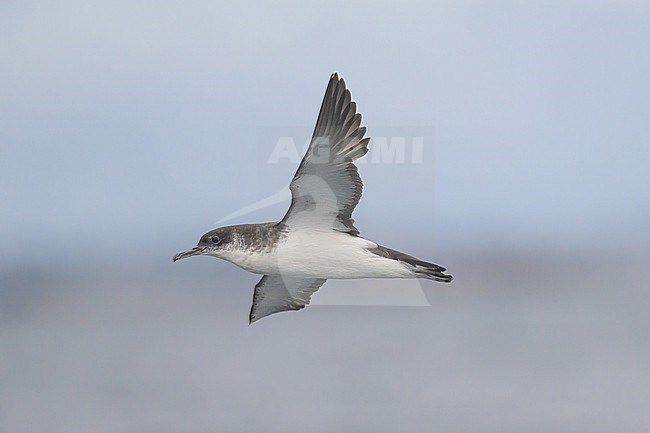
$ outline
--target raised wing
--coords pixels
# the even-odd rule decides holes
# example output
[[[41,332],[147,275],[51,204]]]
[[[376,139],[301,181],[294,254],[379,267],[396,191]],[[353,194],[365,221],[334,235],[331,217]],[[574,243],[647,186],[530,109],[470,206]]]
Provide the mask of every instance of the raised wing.
[[[283,311],[298,310],[304,308],[310,301],[312,294],[318,290],[324,283],[326,279],[306,278],[297,278],[283,277],[279,275],[265,275],[255,287],[253,299],[253,304],[249,316],[249,323],[251,324],[260,319],[269,315]]]
[[[367,153],[370,137],[364,138],[366,128],[361,126],[361,114],[357,113],[356,104],[351,98],[350,92],[346,88],[344,80],[335,73],[331,77],[323,101],[310,145],[290,185],[292,196],[292,203],[281,223],[291,227],[328,228],[355,235],[359,234],[351,215],[362,194],[362,181],[353,162]]]

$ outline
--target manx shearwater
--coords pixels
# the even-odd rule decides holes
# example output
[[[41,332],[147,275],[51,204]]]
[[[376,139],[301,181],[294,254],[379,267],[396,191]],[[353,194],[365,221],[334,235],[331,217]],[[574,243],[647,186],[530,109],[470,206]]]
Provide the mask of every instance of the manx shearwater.
[[[362,182],[354,161],[367,153],[370,137],[364,137],[367,129],[361,125],[361,116],[343,79],[335,73],[330,78],[309,147],[290,184],[292,202],[282,221],[221,227],[204,234],[194,249],[174,255],[173,261],[196,255],[209,255],[226,260],[250,272],[264,275],[255,287],[249,323],[278,312],[303,309],[309,303],[312,295],[329,279],[390,278],[422,278],[448,283],[453,277],[445,273],[445,268],[383,246],[361,237],[351,216],[362,194]]]

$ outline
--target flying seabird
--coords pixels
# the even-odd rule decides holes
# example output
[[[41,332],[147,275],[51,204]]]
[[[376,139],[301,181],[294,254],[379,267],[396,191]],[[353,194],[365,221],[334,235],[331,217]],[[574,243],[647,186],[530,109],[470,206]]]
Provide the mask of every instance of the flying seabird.
[[[390,278],[422,278],[449,283],[453,276],[444,273],[445,268],[383,246],[361,237],[351,216],[362,194],[362,181],[353,162],[367,153],[370,137],[364,137],[367,128],[361,126],[361,116],[343,79],[335,73],[330,77],[309,147],[290,184],[292,202],[282,221],[221,227],[204,234],[193,249],[174,255],[173,261],[196,255],[209,255],[226,260],[250,272],[264,275],[255,287],[249,323],[278,312],[303,309],[309,303],[312,295],[329,279]]]

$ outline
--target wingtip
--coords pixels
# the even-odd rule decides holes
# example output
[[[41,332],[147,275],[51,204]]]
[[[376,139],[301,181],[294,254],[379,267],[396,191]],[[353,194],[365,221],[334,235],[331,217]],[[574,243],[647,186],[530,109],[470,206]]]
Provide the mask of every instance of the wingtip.
[[[338,72],[335,72],[331,74],[330,78],[330,82],[336,83],[337,84],[341,82],[342,82],[345,88],[345,83],[343,78],[339,76]]]
[[[248,325],[250,326],[252,325],[264,317],[266,316],[259,317],[252,314],[250,316],[249,314],[249,318]]]

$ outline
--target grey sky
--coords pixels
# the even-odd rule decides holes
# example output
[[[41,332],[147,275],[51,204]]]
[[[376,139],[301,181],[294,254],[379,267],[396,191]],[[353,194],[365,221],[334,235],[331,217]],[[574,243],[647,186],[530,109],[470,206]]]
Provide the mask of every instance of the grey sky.
[[[416,431],[503,432],[539,431],[548,432],[648,431],[648,378],[648,246],[650,239],[650,51],[650,4],[641,1],[463,2],[349,2],[252,4],[237,2],[1,2],[0,13],[0,432],[75,431],[179,432],[212,431],[344,431]],[[422,164],[361,164],[366,190],[354,217],[364,236],[447,265],[456,278],[450,291],[425,285],[429,308],[316,307],[248,328],[245,324],[255,277],[222,262],[200,259],[172,265],[172,254],[188,248],[220,218],[288,185],[296,164],[265,164],[279,135],[295,135],[304,140],[312,129],[329,75],[336,70],[346,79],[372,137],[403,133],[426,137]],[[281,218],[284,204],[242,218],[241,222]],[[279,334],[286,337],[280,346],[271,344]]]
[[[436,235],[450,245],[470,245],[476,238],[495,237],[541,242],[570,238],[577,242],[648,239],[650,138],[649,105],[648,6],[641,2],[561,2],[538,4],[512,2],[389,6],[376,4],[281,5],[146,3],[111,2],[103,5],[67,2],[45,4],[5,2],[2,7],[1,79],[3,83],[0,173],[3,191],[1,232],[3,255],[29,259],[35,242],[56,241],[62,250],[80,248],[98,226],[107,237],[120,239],[103,245],[109,255],[119,248],[128,255],[129,238],[137,236],[168,247],[256,199],[257,128],[267,126],[312,127],[328,75],[336,69],[347,79],[371,132],[386,127],[427,127],[434,131],[435,163],[405,170],[435,173],[435,195],[422,200],[415,181],[385,175],[386,167],[365,165],[361,171],[368,188],[357,213],[363,228],[379,235],[385,221],[403,221],[406,231],[428,221],[436,221]],[[288,183],[293,171],[290,166],[278,178],[278,189]],[[404,216],[401,205],[414,209]],[[368,217],[381,214],[381,223]]]

